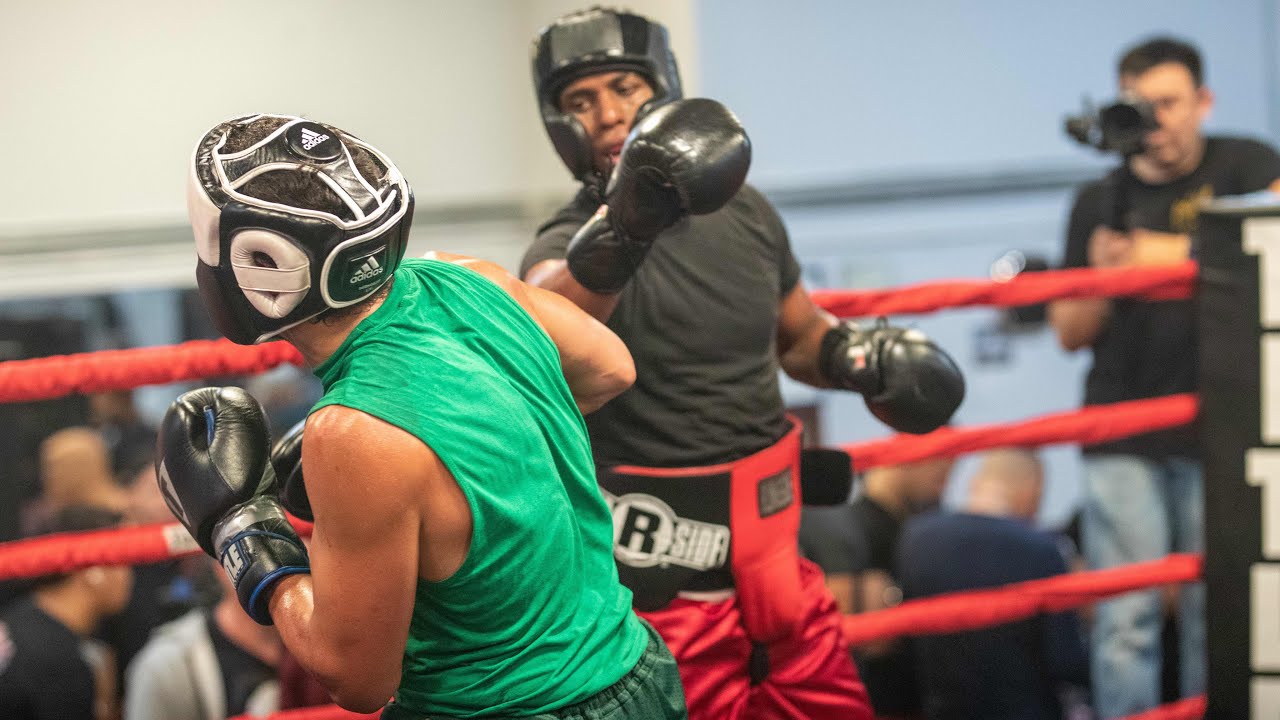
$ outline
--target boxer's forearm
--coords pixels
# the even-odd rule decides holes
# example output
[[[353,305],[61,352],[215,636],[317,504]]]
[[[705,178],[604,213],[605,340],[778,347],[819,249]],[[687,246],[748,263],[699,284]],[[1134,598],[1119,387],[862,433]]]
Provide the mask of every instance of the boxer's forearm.
[[[832,327],[825,319],[811,323],[791,346],[779,356],[779,363],[788,377],[816,388],[833,388],[831,380],[822,374],[818,358],[823,338]]]
[[[619,298],[619,294],[599,294],[586,289],[570,273],[565,260],[548,260],[531,267],[523,280],[531,285],[555,292],[567,298],[580,308],[601,322],[606,322],[616,308]]]
[[[317,628],[313,578],[308,575],[292,575],[280,580],[274,588],[270,603],[270,610],[273,621],[288,652],[324,686],[336,703],[345,709],[363,713],[375,712],[385,705],[399,681],[398,676],[387,690],[385,679],[364,677],[362,671],[368,669],[345,658],[340,641]]]
[[[779,310],[779,322],[777,334],[777,347],[780,365],[789,377],[814,387],[823,388],[833,387],[832,381],[822,374],[818,358],[824,336],[836,325],[836,319],[829,313],[816,307],[803,283],[799,283],[784,297]]]
[[[524,282],[521,290],[531,313],[554,343],[559,354],[562,372],[580,410],[584,414],[592,412],[631,386],[635,380],[634,361],[625,343],[603,323],[560,294]]]

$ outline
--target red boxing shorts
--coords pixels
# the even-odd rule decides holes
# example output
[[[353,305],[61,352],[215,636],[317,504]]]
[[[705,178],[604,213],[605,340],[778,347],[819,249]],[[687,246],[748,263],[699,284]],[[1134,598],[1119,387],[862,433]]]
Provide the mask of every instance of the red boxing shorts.
[[[792,418],[792,428],[777,443],[740,460],[713,466],[674,469],[620,466],[598,469],[598,480],[613,513],[615,552],[621,582],[633,591],[635,609],[659,631],[677,660],[692,720],[870,719],[871,709],[841,632],[841,617],[817,567],[798,556],[798,532],[801,500],[799,470],[801,424]]]
[[[638,613],[656,628],[676,658],[692,720],[869,720],[874,716],[865,688],[859,679],[841,630],[841,617],[816,565],[802,559],[799,566],[803,599],[797,634],[767,645],[768,672],[755,684],[748,672],[756,645],[746,632],[736,597],[712,603],[678,598],[661,610]]]

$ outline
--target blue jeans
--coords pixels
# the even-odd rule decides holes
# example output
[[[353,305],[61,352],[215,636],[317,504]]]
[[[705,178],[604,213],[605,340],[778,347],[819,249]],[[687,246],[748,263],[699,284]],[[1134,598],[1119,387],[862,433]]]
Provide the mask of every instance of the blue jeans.
[[[1083,550],[1090,567],[1097,569],[1159,559],[1171,552],[1202,552],[1204,547],[1203,510],[1203,466],[1185,458],[1170,458],[1158,461],[1132,455],[1097,455],[1084,457],[1086,482],[1082,521]],[[1102,718],[1120,717],[1154,707],[1160,703],[1162,604],[1159,590],[1131,592],[1097,604],[1092,632],[1092,682],[1095,707]],[[1182,585],[1179,602],[1180,683],[1183,696],[1202,694],[1206,690],[1205,599],[1203,583]]]

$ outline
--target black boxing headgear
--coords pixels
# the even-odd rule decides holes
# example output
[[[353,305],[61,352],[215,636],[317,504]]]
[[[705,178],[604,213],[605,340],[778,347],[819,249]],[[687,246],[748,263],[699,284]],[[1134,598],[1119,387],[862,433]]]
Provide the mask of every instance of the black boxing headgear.
[[[559,95],[570,82],[586,75],[619,70],[633,70],[647,79],[655,95],[638,110],[637,119],[653,109],[682,97],[681,81],[665,27],[642,16],[598,7],[563,16],[542,30],[534,41],[532,51],[532,68],[539,109],[548,135],[558,153],[576,179],[585,180],[595,169],[591,140],[577,118],[560,110]]]
[[[376,149],[337,128],[291,116],[252,115],[229,120],[208,131],[196,147],[188,176],[187,203],[198,255],[197,279],[201,297],[215,325],[224,336],[240,345],[260,342],[332,308],[344,308],[368,298],[391,279],[405,252],[413,209],[412,189],[390,159]],[[260,178],[263,183],[276,179],[294,185],[311,183],[322,193],[329,193],[341,209],[333,212],[260,199],[247,185]],[[224,151],[231,134],[257,121],[280,123],[264,138],[243,149]],[[365,177],[353,158],[353,149],[376,166],[380,177]]]

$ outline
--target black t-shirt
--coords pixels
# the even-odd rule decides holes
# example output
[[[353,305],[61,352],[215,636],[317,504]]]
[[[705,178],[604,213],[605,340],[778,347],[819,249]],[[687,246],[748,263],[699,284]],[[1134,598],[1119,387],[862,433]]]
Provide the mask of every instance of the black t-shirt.
[[[854,507],[848,503],[836,506],[802,506],[799,533],[799,543],[802,554],[815,563],[826,573],[850,574],[868,568],[869,554],[866,538],[858,521]]]
[[[1088,241],[1094,229],[1110,218],[1118,187],[1123,188],[1128,226],[1158,231],[1193,235],[1192,252],[1195,256],[1197,210],[1202,203],[1214,197],[1260,191],[1280,176],[1280,155],[1264,144],[1241,138],[1209,137],[1201,164],[1192,174],[1163,185],[1149,185],[1118,169],[1102,180],[1084,186],[1076,196],[1067,231],[1064,265],[1068,267],[1088,267]],[[1085,404],[1107,403],[1195,391],[1198,387],[1195,314],[1193,301],[1153,302],[1117,298],[1112,305],[1112,314],[1093,343],[1094,362],[1086,381]],[[1199,457],[1198,441],[1195,427],[1183,427],[1086,447],[1084,452],[1131,454],[1157,458],[1172,456]]]
[[[93,672],[82,653],[82,641],[76,634],[36,606],[31,597],[27,596],[16,601],[0,613],[0,718],[7,720],[63,720],[94,717],[95,683]]]
[[[828,573],[858,573],[870,570],[881,570],[893,575],[895,570],[895,553],[902,525],[897,517],[866,495],[859,495],[853,502],[844,505],[825,507],[803,506],[799,540],[802,553]]]
[[[228,717],[246,713],[248,702],[253,695],[263,684],[276,679],[275,669],[255,656],[236,645],[220,630],[212,613],[206,616],[206,626],[223,678],[224,695]]]
[[[1061,716],[1057,693],[1059,682],[1087,685],[1088,661],[1079,625],[1073,611],[1047,615],[982,630],[914,638],[915,666],[927,718],[1055,719]],[[994,587],[1066,573],[1067,568],[1053,537],[1010,519],[959,513],[935,513],[910,520],[903,532],[898,560],[899,576],[905,599]]]
[[[857,570],[882,570],[895,577],[895,555],[902,529],[902,521],[887,509],[866,495],[862,495],[851,504],[863,533],[868,550],[868,565]]]
[[[692,467],[726,462],[752,454],[779,439],[787,429],[777,375],[776,338],[781,298],[798,284],[800,271],[781,220],[766,199],[752,187],[746,186],[718,212],[686,219],[661,234],[644,262],[620,295],[619,302],[607,325],[625,341],[636,362],[637,376],[634,386],[586,418],[596,460],[603,465],[632,464],[656,467]],[[540,261],[563,258],[569,240],[598,208],[585,189],[541,228],[522,262],[521,275]]]

